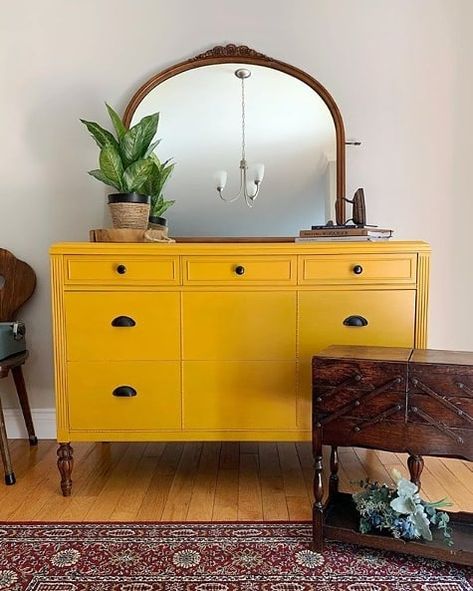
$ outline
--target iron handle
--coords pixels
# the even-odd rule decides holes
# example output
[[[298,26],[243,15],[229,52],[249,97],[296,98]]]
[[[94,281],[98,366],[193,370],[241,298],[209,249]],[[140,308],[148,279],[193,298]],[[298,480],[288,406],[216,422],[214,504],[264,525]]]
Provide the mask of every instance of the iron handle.
[[[113,396],[120,397],[126,397],[128,398],[133,397],[137,395],[137,391],[133,388],[130,386],[119,386],[113,390]]]
[[[239,265],[235,267],[235,272],[236,274],[241,276],[242,275],[245,273],[245,267],[243,266]]]
[[[363,327],[368,325],[368,321],[364,317],[357,315],[353,315],[348,317],[343,321],[343,325],[351,327]]]
[[[136,326],[136,323],[134,319],[130,317],[126,316],[118,316],[112,320],[111,325],[114,327],[132,327]]]
[[[117,273],[122,275],[126,273],[127,271],[126,265],[120,264],[116,267],[116,271]]]
[[[360,265],[355,265],[353,268],[353,273],[357,275],[359,275],[363,273],[363,267]]]

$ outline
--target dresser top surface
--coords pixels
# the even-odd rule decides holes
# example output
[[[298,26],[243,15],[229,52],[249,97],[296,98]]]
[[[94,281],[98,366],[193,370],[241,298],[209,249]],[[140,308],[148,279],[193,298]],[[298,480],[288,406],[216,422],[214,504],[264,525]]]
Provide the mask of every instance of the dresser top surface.
[[[248,254],[327,254],[381,254],[430,252],[430,245],[422,241],[393,241],[389,240],[374,242],[330,242],[304,243],[276,242],[203,242],[149,243],[114,243],[68,242],[58,243],[51,246],[49,251],[51,255],[90,255],[101,254],[106,255],[123,254],[148,256],[153,255],[222,254],[238,252]]]
[[[473,365],[473,352],[426,349],[419,349],[388,347],[346,346],[333,345],[314,355],[315,358],[339,359],[403,362],[438,365]]]

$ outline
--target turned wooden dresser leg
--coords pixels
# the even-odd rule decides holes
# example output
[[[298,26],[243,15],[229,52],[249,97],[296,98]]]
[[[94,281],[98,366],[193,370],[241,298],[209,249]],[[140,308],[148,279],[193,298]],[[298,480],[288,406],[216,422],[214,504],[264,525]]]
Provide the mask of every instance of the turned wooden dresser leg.
[[[338,493],[339,483],[338,471],[339,469],[339,462],[338,449],[336,446],[332,446],[331,450],[330,463],[330,473],[329,488],[330,494],[334,494]]]
[[[72,491],[72,481],[71,476],[74,462],[73,457],[73,449],[70,443],[60,443],[57,452],[58,459],[57,462],[58,468],[61,475],[61,487],[63,496],[70,496]]]
[[[323,494],[323,462],[321,438],[318,427],[316,428],[313,438],[314,475],[313,488],[314,495],[313,514],[313,550],[316,552],[323,552],[323,527],[324,517]]]
[[[424,467],[424,461],[422,455],[409,455],[408,461],[407,463],[411,482],[417,485],[420,491],[421,485],[420,477]]]

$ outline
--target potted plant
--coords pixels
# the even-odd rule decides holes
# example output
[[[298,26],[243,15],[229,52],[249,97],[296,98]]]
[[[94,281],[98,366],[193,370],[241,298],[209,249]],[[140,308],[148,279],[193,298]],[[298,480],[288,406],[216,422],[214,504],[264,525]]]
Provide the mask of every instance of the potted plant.
[[[150,228],[154,228],[158,227],[158,229],[167,225],[167,220],[161,216],[176,202],[173,200],[165,200],[163,194],[164,187],[174,168],[174,164],[169,159],[162,164],[154,152],[150,157],[154,164],[146,182],[144,183],[143,188],[150,196],[151,200],[150,209],[149,224]]]
[[[99,160],[99,169],[89,171],[90,175],[107,185],[112,187],[119,192],[108,195],[108,201],[110,208],[114,228],[129,228],[146,229],[148,222],[151,194],[146,190],[146,186],[150,184],[150,179],[156,177],[156,161],[153,156],[153,151],[160,141],[153,141],[157,130],[159,119],[159,112],[145,117],[138,123],[129,129],[126,128],[118,114],[107,104],[106,106],[114,128],[116,136],[96,123],[81,119],[96,142],[100,149]]]

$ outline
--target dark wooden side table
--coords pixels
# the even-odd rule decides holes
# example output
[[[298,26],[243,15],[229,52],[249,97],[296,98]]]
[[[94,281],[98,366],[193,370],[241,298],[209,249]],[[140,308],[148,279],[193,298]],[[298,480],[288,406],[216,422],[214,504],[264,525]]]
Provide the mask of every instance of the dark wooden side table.
[[[338,491],[338,446],[355,446],[409,454],[408,465],[411,480],[420,486],[424,455],[473,460],[473,353],[399,348],[344,346],[332,346],[313,357],[313,450],[315,463],[313,521],[313,545],[315,551],[323,551],[324,538],[424,556],[473,566],[473,513],[450,513],[454,545],[450,548],[446,546],[440,533],[436,531],[433,542],[399,540],[381,534],[361,534],[358,530],[358,515],[350,495]],[[328,500],[323,501],[323,476],[322,445],[331,445],[329,488]]]

